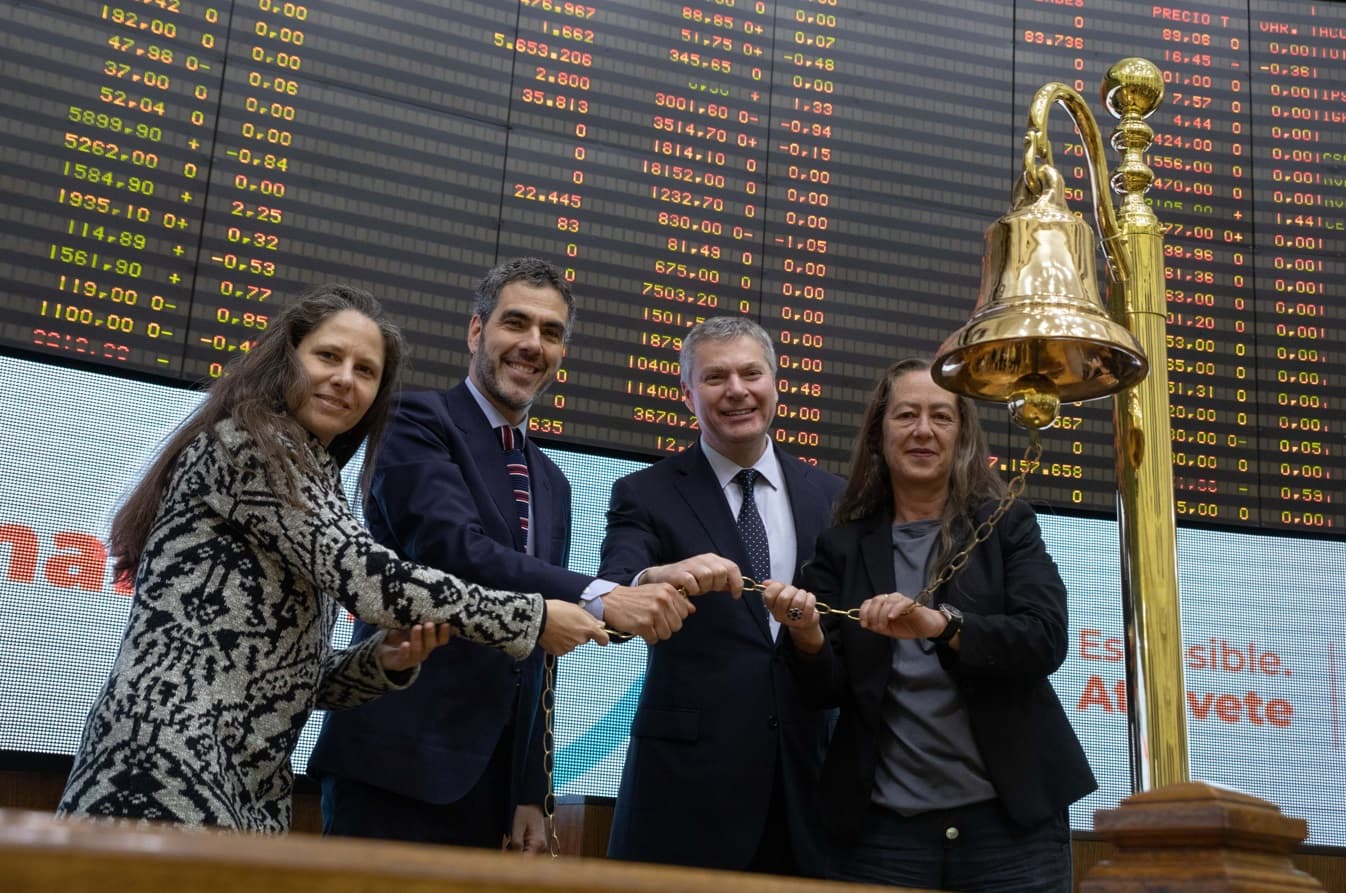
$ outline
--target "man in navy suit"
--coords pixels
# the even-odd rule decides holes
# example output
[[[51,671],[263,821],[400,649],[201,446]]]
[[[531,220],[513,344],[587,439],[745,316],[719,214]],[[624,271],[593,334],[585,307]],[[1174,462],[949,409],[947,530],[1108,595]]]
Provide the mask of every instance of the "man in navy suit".
[[[571,496],[567,479],[527,436],[529,407],[555,377],[574,314],[570,287],[550,263],[525,257],[493,268],[477,288],[468,333],[469,379],[448,391],[403,394],[378,455],[365,516],[375,537],[403,557],[494,586],[580,602],[612,627],[656,641],[677,631],[689,608],[673,586],[654,584],[635,589],[569,571]],[[423,664],[417,684],[359,708],[329,714],[308,766],[309,774],[322,778],[324,833],[499,848],[507,836],[510,849],[546,852],[542,805],[547,783],[542,748],[543,655],[539,650],[518,664],[500,652],[456,638]],[[529,480],[524,525],[502,442],[505,425],[521,440]],[[357,623],[356,639],[375,631]]]
[[[697,324],[684,339],[681,358],[683,398],[697,416],[701,439],[684,452],[619,480],[613,489],[599,575],[622,582],[667,582],[701,598],[678,635],[651,647],[616,807],[608,855],[620,859],[788,874],[822,875],[824,865],[815,789],[826,737],[826,715],[802,708],[794,680],[775,644],[780,626],[767,615],[758,592],[743,592],[743,576],[792,581],[812,555],[815,538],[826,526],[843,481],[793,457],[773,444],[768,432],[776,410],[775,354],[769,336],[755,323],[743,317],[719,317]]]

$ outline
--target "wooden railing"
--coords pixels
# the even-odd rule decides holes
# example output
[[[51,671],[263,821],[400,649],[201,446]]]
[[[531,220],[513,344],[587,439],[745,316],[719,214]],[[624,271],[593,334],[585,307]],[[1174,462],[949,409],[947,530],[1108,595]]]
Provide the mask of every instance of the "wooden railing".
[[[892,889],[694,869],[612,862],[602,859],[530,857],[461,848],[319,837],[303,834],[269,837],[140,824],[58,820],[45,813],[0,810],[0,889],[6,893],[286,893],[619,893],[846,893],[864,891],[892,893]]]
[[[190,891],[297,891],[321,882],[327,891],[484,890],[729,890],[738,893],[772,890],[853,891],[855,886],[617,863],[603,861],[612,808],[608,798],[563,797],[556,810],[563,857],[557,861],[437,847],[322,839],[298,832],[287,838],[261,838],[157,828],[60,822],[50,818],[68,766],[29,765],[0,773],[0,892],[117,889],[125,879],[139,878],[134,893],[186,893]],[[1076,889],[1084,893],[1161,889],[1173,891],[1321,890],[1346,893],[1346,857],[1341,850],[1303,846],[1305,822],[1282,815],[1273,804],[1198,781],[1138,795],[1096,815],[1096,831],[1074,834]],[[296,829],[316,832],[319,824],[316,792],[301,784],[295,803]]]

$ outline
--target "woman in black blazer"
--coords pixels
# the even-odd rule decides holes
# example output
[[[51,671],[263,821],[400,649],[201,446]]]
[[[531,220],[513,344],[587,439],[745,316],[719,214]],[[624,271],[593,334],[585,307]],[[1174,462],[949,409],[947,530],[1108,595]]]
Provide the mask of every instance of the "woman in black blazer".
[[[840,707],[822,776],[823,819],[834,848],[832,875],[837,879],[956,891],[1070,891],[1072,887],[1068,805],[1097,788],[1089,763],[1047,678],[1067,656],[1068,626],[1065,586],[1043,542],[1033,509],[1016,500],[990,529],[982,526],[1005,497],[1006,486],[989,464],[987,445],[971,402],[937,387],[924,360],[905,360],[888,368],[870,399],[856,446],[848,488],[836,507],[836,525],[822,535],[799,588],[771,582],[764,599],[775,617],[790,630],[790,662],[812,707]],[[859,624],[834,612],[820,618],[818,601],[839,610],[857,609]]]

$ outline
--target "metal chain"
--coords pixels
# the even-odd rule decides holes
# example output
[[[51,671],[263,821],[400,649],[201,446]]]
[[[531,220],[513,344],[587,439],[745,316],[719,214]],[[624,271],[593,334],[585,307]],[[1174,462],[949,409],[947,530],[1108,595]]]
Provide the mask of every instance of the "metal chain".
[[[1030,470],[1039,468],[1042,447],[1039,430],[1032,429],[1019,470],[1008,482],[1006,492],[993,512],[977,528],[972,539],[963,550],[953,557],[932,582],[923,588],[914,600],[917,605],[928,605],[935,591],[946,582],[965,565],[975,547],[989,538],[994,528],[1016,498],[1022,494],[1026,486],[1026,477]]]
[[[549,853],[553,859],[560,858],[560,846],[556,826],[555,811],[556,803],[554,783],[554,742],[553,723],[556,696],[555,681],[557,657],[547,653],[544,657],[544,690],[542,700],[544,716],[543,746],[544,766],[546,777],[546,790],[543,803],[544,829]]]

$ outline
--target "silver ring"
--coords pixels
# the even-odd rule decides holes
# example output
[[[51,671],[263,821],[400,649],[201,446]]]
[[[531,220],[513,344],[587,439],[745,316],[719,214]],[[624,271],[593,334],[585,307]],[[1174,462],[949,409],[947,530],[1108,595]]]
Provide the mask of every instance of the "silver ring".
[[[801,609],[797,607],[792,607],[788,609],[787,614],[788,619],[792,621],[798,621],[802,619],[803,613]]]

